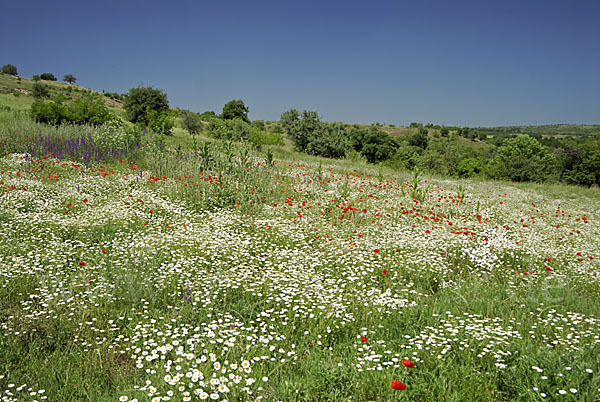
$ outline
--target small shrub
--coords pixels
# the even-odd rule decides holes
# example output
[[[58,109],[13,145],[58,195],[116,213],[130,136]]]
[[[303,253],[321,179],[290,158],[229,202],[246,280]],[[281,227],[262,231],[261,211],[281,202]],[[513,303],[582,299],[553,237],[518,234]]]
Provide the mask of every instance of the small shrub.
[[[32,92],[32,96],[35,98],[49,98],[50,96],[50,92],[48,86],[37,82],[33,85]]]

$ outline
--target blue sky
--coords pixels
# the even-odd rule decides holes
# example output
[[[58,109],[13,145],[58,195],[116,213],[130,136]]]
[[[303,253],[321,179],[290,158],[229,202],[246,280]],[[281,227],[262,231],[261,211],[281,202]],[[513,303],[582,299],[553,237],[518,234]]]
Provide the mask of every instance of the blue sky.
[[[22,1],[3,2],[0,29],[0,64],[13,63],[23,77],[50,71],[59,78],[73,73],[82,87],[121,93],[141,84],[165,90],[172,106],[202,112],[210,109],[219,112],[230,99],[241,99],[249,106],[251,119],[278,120],[282,112],[291,108],[315,110],[327,121],[407,125],[413,121],[452,125],[484,126],[565,123],[600,123],[600,1],[487,1],[285,1],[96,1]]]

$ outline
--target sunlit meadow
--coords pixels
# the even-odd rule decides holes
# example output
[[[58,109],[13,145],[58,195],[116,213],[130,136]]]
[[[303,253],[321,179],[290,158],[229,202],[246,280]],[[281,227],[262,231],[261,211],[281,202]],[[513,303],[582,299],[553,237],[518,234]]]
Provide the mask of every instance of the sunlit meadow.
[[[3,401],[72,401],[95,400],[136,401],[258,400],[271,401],[337,401],[600,400],[600,353],[599,288],[600,198],[596,189],[442,180],[415,174],[399,173],[346,162],[278,159],[240,146],[208,144],[187,151],[139,142],[119,144],[104,153],[73,138],[62,155],[36,134],[27,140],[34,145],[19,148],[4,140],[0,162],[0,394]]]

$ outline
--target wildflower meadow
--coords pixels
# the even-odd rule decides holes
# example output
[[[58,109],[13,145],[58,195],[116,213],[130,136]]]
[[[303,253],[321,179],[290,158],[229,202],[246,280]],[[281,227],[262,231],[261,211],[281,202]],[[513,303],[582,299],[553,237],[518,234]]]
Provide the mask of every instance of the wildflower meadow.
[[[93,129],[41,131],[8,129],[0,134],[0,399],[4,401],[151,401],[246,400],[281,401],[483,401],[600,400],[600,290],[600,197],[598,190],[563,186],[444,179],[374,167],[361,162],[339,161],[248,148],[245,144],[209,142],[185,147],[170,146],[139,132],[111,146]]]

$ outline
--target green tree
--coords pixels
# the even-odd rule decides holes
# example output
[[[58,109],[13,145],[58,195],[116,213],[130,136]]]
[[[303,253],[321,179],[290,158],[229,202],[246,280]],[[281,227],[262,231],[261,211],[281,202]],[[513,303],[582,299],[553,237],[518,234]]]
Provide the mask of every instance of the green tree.
[[[32,79],[36,82],[39,82],[41,78],[40,75],[36,74],[37,75],[33,75]]]
[[[185,110],[184,110],[182,114],[182,120],[184,128],[191,134],[194,135],[199,133],[202,131],[203,125],[201,118],[198,114]]]
[[[250,121],[248,117],[249,109],[242,100],[232,100],[224,105],[222,113],[222,118],[225,120],[229,120],[237,118],[241,119],[249,124]]]
[[[294,129],[294,125],[298,123],[300,116],[296,109],[291,109],[281,114],[280,123],[282,127],[288,134]]]
[[[64,81],[70,84],[71,84],[77,81],[76,77],[71,74],[66,74],[68,75],[64,75],[63,80]]]
[[[440,129],[440,134],[444,137],[448,136],[449,132],[449,129],[447,127],[443,126]]]
[[[298,118],[298,112],[294,109],[292,109],[282,114],[281,122],[288,135],[299,151],[306,152],[308,144],[311,142],[320,126],[321,122],[317,112],[304,110],[301,118]]]
[[[11,64],[7,64],[2,66],[1,72],[5,74],[14,75],[12,76],[17,76],[17,67]]]
[[[498,154],[488,165],[488,172],[494,178],[508,179],[512,181],[521,182],[531,181],[538,182],[544,182],[557,175],[558,173],[556,158],[536,139],[525,135],[516,136],[518,137],[506,139],[498,149]]]
[[[154,111],[156,113],[151,118],[157,118],[158,114],[168,112],[169,106],[166,93],[161,90],[150,87],[140,87],[130,89],[124,100],[124,108],[127,113],[127,119],[132,122],[148,125],[150,118],[148,115],[150,111]]]
[[[43,73],[39,75],[42,80],[55,81],[57,80],[55,76],[51,73]]]

